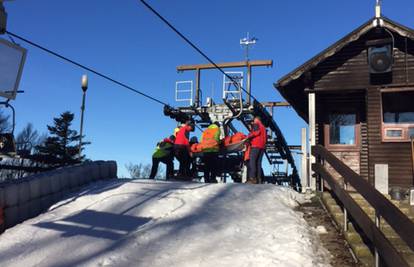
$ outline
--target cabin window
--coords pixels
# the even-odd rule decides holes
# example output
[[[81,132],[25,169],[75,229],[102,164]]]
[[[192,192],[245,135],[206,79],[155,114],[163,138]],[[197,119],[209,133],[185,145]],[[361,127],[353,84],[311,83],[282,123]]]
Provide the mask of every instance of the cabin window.
[[[413,103],[414,95],[414,91],[394,91],[392,92],[382,92],[382,116],[383,120],[382,125],[383,130],[382,131],[383,141],[388,142],[409,141],[414,135],[414,107]]]
[[[388,92],[382,94],[383,118],[383,122],[385,123],[400,124],[404,124],[409,123],[414,124],[414,106],[413,102],[414,98],[414,91],[406,91],[402,92]]]
[[[334,113],[329,115],[329,145],[356,145],[356,127],[357,121],[356,114],[348,113],[349,114],[343,113]]]
[[[414,128],[409,128],[408,132],[408,136],[410,139],[414,139]]]

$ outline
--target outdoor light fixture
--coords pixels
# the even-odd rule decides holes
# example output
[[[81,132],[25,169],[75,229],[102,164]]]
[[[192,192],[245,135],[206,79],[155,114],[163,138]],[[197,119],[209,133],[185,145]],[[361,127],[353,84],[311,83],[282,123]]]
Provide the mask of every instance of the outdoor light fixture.
[[[79,158],[83,157],[82,156],[81,154],[82,150],[82,140],[83,134],[84,116],[85,106],[86,92],[88,88],[88,76],[86,75],[82,75],[81,83],[81,87],[83,92],[81,110],[80,134],[79,143],[79,150],[78,148]]]
[[[25,61],[26,57],[27,50],[17,45],[3,39],[0,39],[0,96],[9,99],[15,99],[16,95],[19,85]]]

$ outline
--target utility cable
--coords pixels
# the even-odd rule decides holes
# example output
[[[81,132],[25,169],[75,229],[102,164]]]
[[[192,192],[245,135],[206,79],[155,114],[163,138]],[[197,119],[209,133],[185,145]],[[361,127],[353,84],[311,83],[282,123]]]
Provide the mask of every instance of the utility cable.
[[[92,73],[100,77],[116,84],[127,89],[144,97],[165,106],[169,106],[168,104],[158,99],[138,90],[126,84],[112,78],[93,69],[66,57],[40,45],[33,42],[23,37],[13,33],[6,31],[8,35],[21,40],[29,44],[30,45],[35,47],[60,59],[70,63],[74,65]]]
[[[242,87],[238,82],[236,82],[234,78],[229,75],[220,67],[208,56],[199,48],[183,34],[176,28],[165,18],[150,5],[145,1],[143,0],[138,0],[146,7],[161,20],[171,29],[178,35],[188,44],[207,60],[217,69],[222,73],[237,87],[238,87],[247,94],[251,97],[258,102],[256,98],[249,92]]]

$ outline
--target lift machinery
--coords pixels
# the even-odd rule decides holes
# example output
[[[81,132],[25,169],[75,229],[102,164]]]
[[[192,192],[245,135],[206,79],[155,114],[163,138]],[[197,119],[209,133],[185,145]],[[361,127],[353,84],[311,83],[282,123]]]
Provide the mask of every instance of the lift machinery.
[[[213,121],[219,121],[222,128],[223,137],[238,132],[234,124],[236,120],[249,129],[249,125],[255,116],[259,116],[262,120],[268,131],[268,141],[265,152],[266,157],[273,170],[270,175],[265,176],[265,181],[273,183],[284,184],[288,184],[297,190],[300,190],[300,181],[294,159],[292,149],[299,150],[298,146],[293,147],[288,145],[284,136],[278,125],[274,119],[273,110],[276,107],[286,107],[290,105],[285,102],[270,102],[260,103],[252,97],[251,86],[252,69],[258,67],[270,67],[274,64],[272,60],[258,60],[248,61],[220,63],[216,65],[210,64],[188,65],[178,66],[176,71],[180,72],[195,71],[195,91],[192,87],[193,85],[192,81],[181,82],[177,82],[176,87],[176,100],[181,101],[185,100],[189,102],[189,105],[175,108],[168,106],[164,106],[164,114],[181,123],[191,119],[198,126],[202,128],[208,127]],[[243,90],[244,75],[244,71],[230,71],[225,74],[223,78],[222,103],[215,103],[212,98],[206,96],[206,103],[202,105],[202,92],[200,86],[201,76],[201,72],[207,70],[215,69],[218,67],[224,69],[240,69],[244,68],[246,73],[246,85]],[[242,157],[241,153],[236,152],[220,155],[222,165],[219,170],[225,178],[228,174],[235,182],[240,182],[243,174]],[[179,93],[187,93],[187,98],[178,98]],[[279,171],[281,165],[286,165],[286,172]],[[186,83],[189,88],[183,89],[178,87]]]

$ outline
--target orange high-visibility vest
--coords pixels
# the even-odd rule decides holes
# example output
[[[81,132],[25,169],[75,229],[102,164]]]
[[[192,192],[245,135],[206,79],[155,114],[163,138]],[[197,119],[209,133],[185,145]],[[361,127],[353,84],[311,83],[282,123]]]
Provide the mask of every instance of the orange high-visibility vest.
[[[220,129],[217,125],[213,124],[212,124],[202,133],[201,142],[203,148],[203,152],[217,152],[219,151],[220,133]]]

